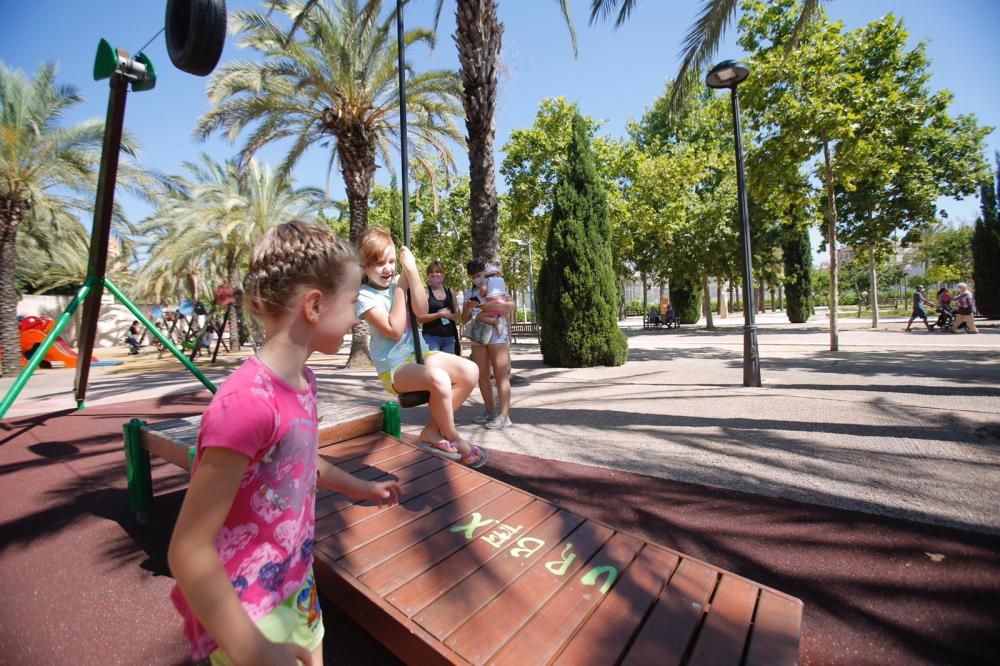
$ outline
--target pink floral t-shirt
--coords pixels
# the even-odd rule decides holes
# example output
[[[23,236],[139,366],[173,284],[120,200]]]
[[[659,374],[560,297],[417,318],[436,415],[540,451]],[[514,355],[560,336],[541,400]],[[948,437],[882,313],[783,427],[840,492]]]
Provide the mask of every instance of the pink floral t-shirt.
[[[318,447],[315,377],[307,367],[304,372],[309,388],[298,390],[288,385],[253,356],[225,381],[201,418],[195,471],[207,447],[227,448],[251,459],[232,505],[216,540],[215,547],[246,612],[253,622],[266,615],[303,584],[311,568],[314,537]],[[191,643],[193,660],[204,659],[218,646],[198,621],[176,585],[170,597],[184,619],[184,633]]]

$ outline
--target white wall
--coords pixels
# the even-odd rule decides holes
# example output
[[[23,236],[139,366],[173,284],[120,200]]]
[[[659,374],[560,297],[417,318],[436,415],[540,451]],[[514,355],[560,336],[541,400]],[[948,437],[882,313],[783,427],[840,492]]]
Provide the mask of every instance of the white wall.
[[[135,317],[122,305],[116,302],[112,295],[106,294],[102,296],[102,305],[95,343],[95,347],[124,346],[123,338]],[[24,316],[41,316],[58,319],[72,299],[70,296],[34,295],[23,295],[17,307],[17,314]],[[83,308],[82,303],[75,313],[71,321],[63,331],[61,337],[69,344],[74,347],[78,344],[80,319]],[[151,306],[138,306],[148,317]]]

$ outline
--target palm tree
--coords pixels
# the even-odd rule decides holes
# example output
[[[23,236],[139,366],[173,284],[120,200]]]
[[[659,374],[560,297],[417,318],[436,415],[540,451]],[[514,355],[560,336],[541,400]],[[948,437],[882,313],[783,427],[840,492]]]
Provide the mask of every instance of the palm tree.
[[[18,265],[16,271],[17,286],[23,291],[28,288],[37,293],[72,290],[72,294],[86,279],[90,266],[90,236],[78,219],[65,213],[42,217],[33,215],[24,221],[17,239]],[[134,258],[133,243],[127,238],[115,235],[112,239],[107,260],[106,275],[120,288],[127,291],[134,281],[131,267]]]
[[[288,138],[294,140],[278,172],[287,175],[309,146],[332,144],[329,167],[340,164],[350,209],[350,239],[355,243],[367,226],[369,198],[378,157],[387,164],[398,147],[400,99],[397,84],[397,51],[392,19],[379,20],[380,1],[372,2],[373,12],[359,6],[359,0],[337,0],[332,4],[316,1],[304,15],[304,6],[283,0],[273,0],[269,4],[300,26],[300,33],[290,36],[261,11],[236,12],[232,26],[243,35],[242,45],[256,50],[264,56],[263,62],[240,61],[229,64],[214,76],[208,90],[214,108],[202,118],[196,131],[202,138],[219,129],[232,139],[251,125],[257,125],[242,147],[241,157],[244,161],[266,144]],[[431,71],[419,74],[410,71],[407,86],[408,125],[414,167],[433,175],[441,162],[449,169],[454,168],[449,144],[462,140],[455,120],[459,115],[460,80],[453,71]],[[348,366],[368,364],[368,334],[365,325],[355,326]],[[434,46],[433,33],[420,29],[407,31],[403,44]]]
[[[244,169],[233,160],[220,164],[203,154],[199,163],[185,162],[186,177],[176,176],[168,179],[169,187],[155,213],[143,223],[142,228],[151,255],[137,277],[144,290],[143,297],[151,302],[165,302],[175,299],[178,293],[186,293],[196,300],[213,298],[213,287],[224,284],[238,289],[253,246],[268,228],[320,211],[326,204],[324,193],[318,188],[293,188],[288,179],[276,176],[271,168],[251,159]],[[235,313],[231,313],[230,331],[235,331]]]
[[[493,0],[456,0],[456,32],[454,37],[459,53],[463,105],[466,121],[466,135],[469,163],[472,245],[473,257],[486,261],[499,260],[498,210],[494,171],[494,152],[498,62],[504,26],[497,19],[497,2]],[[574,54],[577,50],[575,29],[569,12],[568,0],[557,0],[570,33]],[[378,15],[382,0],[368,0],[361,10],[362,16]],[[303,19],[320,0],[306,0],[302,11],[293,24],[293,33]],[[443,0],[437,0],[435,12],[435,33],[443,6]],[[272,5],[277,5],[279,0],[271,0]]]
[[[59,126],[60,121],[67,111],[83,101],[75,87],[55,83],[56,69],[54,64],[44,64],[32,79],[0,62],[0,343],[4,350],[19,350],[19,334],[16,316],[18,297],[15,282],[17,266],[17,237],[20,226],[26,221],[70,215],[74,212],[88,213],[92,210],[104,128],[103,120],[90,120],[68,127]],[[3,354],[2,373],[6,377],[20,372],[19,353]],[[137,173],[121,163],[120,181],[125,187],[137,177]],[[122,141],[122,151],[127,155],[136,156],[137,145],[126,135]]]
[[[681,67],[673,80],[677,83],[672,88],[670,98],[670,108],[672,112],[677,112],[689,94],[700,86],[702,75],[713,58],[729,24],[732,20],[740,3],[739,0],[704,0],[700,14],[689,30],[683,43]],[[590,24],[615,16],[614,28],[618,28],[626,22],[638,4],[638,0],[591,0]],[[796,44],[806,25],[816,17],[822,0],[803,0],[801,10],[787,47],[791,48]]]

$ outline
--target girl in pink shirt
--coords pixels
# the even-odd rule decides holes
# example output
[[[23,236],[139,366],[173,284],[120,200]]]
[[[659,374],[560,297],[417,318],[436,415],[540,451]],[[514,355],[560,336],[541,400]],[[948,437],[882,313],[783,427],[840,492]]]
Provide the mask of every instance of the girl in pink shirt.
[[[313,352],[335,354],[355,320],[354,309],[362,274],[353,248],[320,225],[297,221],[272,228],[255,248],[244,284],[245,302],[266,329],[266,343],[223,384],[202,417],[192,478],[167,553],[177,584],[170,597],[184,619],[184,629],[196,661],[209,657],[213,663],[309,664],[321,661],[323,628],[312,570],[316,485],[355,497],[390,504],[398,502],[400,488],[396,481],[372,482],[355,477],[318,458],[316,379],[304,363]]]

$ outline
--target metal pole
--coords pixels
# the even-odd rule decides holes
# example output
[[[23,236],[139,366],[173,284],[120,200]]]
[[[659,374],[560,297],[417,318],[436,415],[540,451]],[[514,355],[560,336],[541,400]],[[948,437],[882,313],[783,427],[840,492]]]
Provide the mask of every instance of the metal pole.
[[[534,287],[534,278],[531,245],[531,239],[529,235],[527,242],[529,265],[529,296],[531,300],[532,322],[537,325],[537,314]]]
[[[761,387],[760,365],[755,320],[755,312],[752,282],[752,257],[750,243],[749,219],[744,170],[739,103],[737,89],[734,85],[730,90],[731,94],[734,129],[741,240],[743,252],[744,337],[743,386]]]
[[[129,81],[119,72],[110,77],[110,91],[107,111],[97,192],[91,238],[88,275],[95,278],[94,286],[83,305],[78,356],[89,361],[78,363],[75,376],[74,391],[78,408],[83,408],[90,368],[89,362],[95,342],[105,275],[115,188]]]
[[[410,239],[408,196],[407,118],[406,101],[404,25],[403,20],[403,0],[396,0],[396,9],[398,68],[398,82],[400,101],[400,141],[401,163],[402,206],[404,246],[409,247]],[[414,344],[414,356],[417,363],[422,365],[423,357],[416,317],[409,303],[409,294],[407,294],[408,301],[407,305],[408,319],[413,336]],[[415,284],[410,287],[415,288]]]

